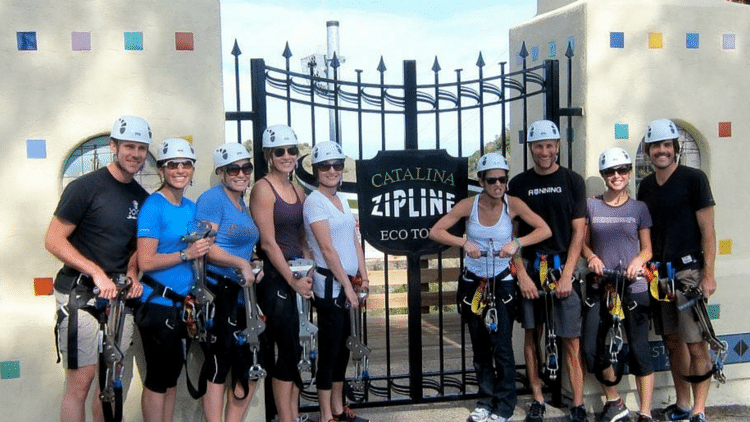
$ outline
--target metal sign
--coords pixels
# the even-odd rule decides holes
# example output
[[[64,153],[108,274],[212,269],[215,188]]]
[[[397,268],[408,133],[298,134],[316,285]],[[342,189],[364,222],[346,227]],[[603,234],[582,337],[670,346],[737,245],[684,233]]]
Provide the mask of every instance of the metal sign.
[[[468,160],[449,156],[445,150],[403,150],[399,151],[380,151],[371,160],[357,160],[357,184],[360,230],[366,241],[382,252],[397,255],[420,255],[436,253],[447,248],[428,239],[429,229],[459,201],[467,196],[468,178]],[[455,227],[451,230],[461,231],[464,227]]]

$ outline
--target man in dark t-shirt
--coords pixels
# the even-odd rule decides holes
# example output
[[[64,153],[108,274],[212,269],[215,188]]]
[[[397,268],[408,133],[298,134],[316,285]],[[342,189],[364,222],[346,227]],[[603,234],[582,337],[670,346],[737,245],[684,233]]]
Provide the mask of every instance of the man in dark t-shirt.
[[[557,163],[560,146],[559,130],[552,121],[540,120],[530,125],[527,140],[534,163],[534,167],[514,177],[508,185],[508,195],[520,198],[551,227],[553,235],[546,240],[521,251],[524,261],[528,263],[527,269],[520,266],[518,273],[519,286],[523,297],[523,318],[522,325],[525,330],[524,354],[533,400],[526,418],[526,422],[542,422],[546,407],[542,390],[542,382],[539,376],[536,348],[544,321],[544,301],[539,299],[538,291],[541,280],[531,280],[539,278],[541,258],[550,269],[559,271],[560,276],[555,289],[554,314],[548,317],[553,318],[557,336],[562,338],[565,365],[573,394],[573,402],[570,411],[570,420],[574,422],[587,422],[586,410],[583,405],[584,376],[581,358],[580,342],[582,318],[579,286],[574,286],[573,274],[580,254],[584,236],[586,209],[585,184],[581,176]],[[523,236],[530,231],[530,227],[520,221],[518,236]]]
[[[653,220],[651,232],[654,260],[663,264],[660,274],[666,274],[665,266],[668,262],[676,271],[676,279],[685,287],[699,287],[706,299],[716,291],[714,272],[716,246],[713,209],[715,204],[707,177],[701,170],[680,165],[677,160],[680,145],[678,141],[679,133],[675,124],[670,119],[660,119],[650,122],[645,139],[644,150],[655,167],[655,172],[646,177],[640,184],[637,198],[647,204]],[[668,351],[676,393],[676,403],[667,407],[666,415],[669,420],[690,419],[691,422],[705,422],[705,408],[711,377],[691,385],[685,376],[701,376],[711,371],[712,365],[706,343],[703,339],[701,327],[696,323],[690,310],[678,311],[677,306],[688,300],[679,290],[675,302],[660,302],[661,306],[655,317],[656,334],[661,334]],[[692,410],[690,406],[691,388],[694,399]]]
[[[58,273],[54,283],[58,314],[56,330],[58,345],[66,372],[66,384],[61,407],[60,421],[85,421],[85,402],[97,369],[98,355],[98,323],[94,310],[95,299],[94,286],[98,289],[98,298],[113,299],[118,292],[111,278],[114,274],[126,274],[131,280],[128,298],[141,296],[142,287],[137,278],[138,271],[135,255],[138,210],[148,194],[133,178],[144,165],[152,137],[150,126],[143,118],[125,115],[115,122],[110,137],[110,146],[115,158],[106,167],[83,176],[70,183],[63,192],[45,237],[45,248],[64,263],[63,268]],[[126,319],[120,348],[124,354],[132,336],[133,320],[130,312]],[[103,421],[101,401],[96,397],[91,403],[94,421]]]

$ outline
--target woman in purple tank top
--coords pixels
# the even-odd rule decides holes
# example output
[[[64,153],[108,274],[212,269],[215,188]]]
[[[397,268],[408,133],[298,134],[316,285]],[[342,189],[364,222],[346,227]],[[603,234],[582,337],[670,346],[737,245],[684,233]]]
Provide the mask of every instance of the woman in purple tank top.
[[[599,156],[599,170],[607,188],[603,195],[587,199],[588,213],[586,239],[581,255],[587,260],[590,273],[587,279],[587,296],[584,308],[583,351],[588,371],[596,375],[606,396],[606,400],[600,420],[612,422],[629,420],[629,411],[616,389],[623,372],[623,365],[628,362],[630,374],[635,375],[640,403],[639,422],[651,422],[651,406],[654,377],[648,340],[650,305],[648,284],[642,274],[646,263],[652,256],[650,236],[651,219],[645,203],[630,198],[628,192],[629,182],[632,169],[632,160],[627,152],[619,147],[612,147]],[[627,360],[618,349],[621,344],[623,331],[627,337],[629,349]]]
[[[299,150],[297,146],[298,141],[292,129],[284,125],[269,126],[264,132],[262,141],[265,157],[268,162],[269,173],[255,184],[251,192],[250,207],[260,233],[260,257],[265,261],[263,281],[257,285],[259,305],[267,318],[267,325],[263,334],[265,341],[260,342],[264,348],[265,367],[270,374],[274,399],[280,422],[292,422],[300,419],[298,405],[300,389],[302,384],[301,376],[297,366],[301,356],[301,348],[299,340],[299,323],[296,297],[297,293],[306,298],[312,298],[312,278],[308,275],[297,279],[287,262],[296,258],[309,258],[303,224],[303,214],[304,192],[290,180],[296,166]]]

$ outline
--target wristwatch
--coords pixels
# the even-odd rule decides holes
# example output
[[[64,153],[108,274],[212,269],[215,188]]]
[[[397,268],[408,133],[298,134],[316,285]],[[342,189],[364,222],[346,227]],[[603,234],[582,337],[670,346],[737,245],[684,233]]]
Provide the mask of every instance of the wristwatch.
[[[185,251],[184,250],[180,250],[179,252],[179,256],[183,263],[188,261],[188,257]]]

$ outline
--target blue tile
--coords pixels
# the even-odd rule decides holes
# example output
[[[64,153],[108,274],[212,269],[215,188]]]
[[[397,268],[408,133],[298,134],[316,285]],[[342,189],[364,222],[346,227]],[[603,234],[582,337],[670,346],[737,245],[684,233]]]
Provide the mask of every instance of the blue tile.
[[[37,36],[36,32],[17,32],[17,46],[19,51],[33,51],[37,50]]]
[[[553,41],[549,43],[548,48],[549,57],[552,58],[556,57],[556,43]]]
[[[124,38],[125,50],[143,50],[143,32],[124,32]]]
[[[629,139],[629,126],[628,124],[620,123],[616,123],[614,128],[615,134],[615,139]]]
[[[538,46],[532,46],[531,51],[531,55],[532,61],[534,61],[538,60],[539,55],[539,51]]]
[[[610,32],[610,47],[613,48],[624,48],[624,33],[622,32]]]
[[[42,159],[46,158],[46,140],[40,139],[30,139],[26,141],[27,154],[27,158],[32,159]]]
[[[686,48],[691,49],[697,49],[699,48],[700,40],[700,34],[698,33],[687,33],[686,36]]]

